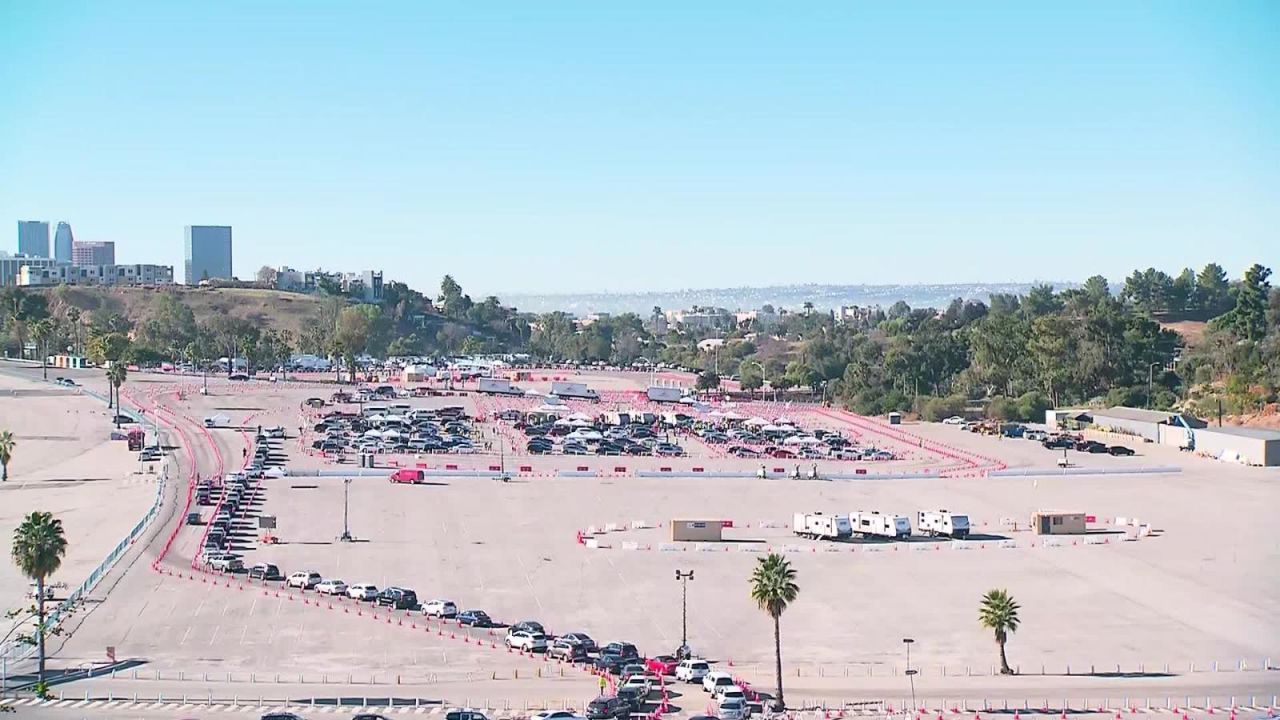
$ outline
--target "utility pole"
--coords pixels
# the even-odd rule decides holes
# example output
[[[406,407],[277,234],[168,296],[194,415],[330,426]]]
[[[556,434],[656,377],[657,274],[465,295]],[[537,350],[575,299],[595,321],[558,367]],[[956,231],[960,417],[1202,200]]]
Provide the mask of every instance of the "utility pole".
[[[687,633],[687,582],[694,579],[694,570],[684,571],[677,569],[675,572],[676,579],[682,583],[682,623],[681,646],[678,654],[683,659],[688,656]]]
[[[343,524],[343,532],[340,538],[341,541],[348,542],[354,541],[349,531],[349,489],[352,479],[350,478],[344,478],[344,501]]]
[[[1148,389],[1146,405],[1147,410],[1151,408],[1151,398],[1153,386],[1153,372],[1154,368],[1162,364],[1159,362],[1154,362],[1149,364],[1148,371],[1149,369]]]

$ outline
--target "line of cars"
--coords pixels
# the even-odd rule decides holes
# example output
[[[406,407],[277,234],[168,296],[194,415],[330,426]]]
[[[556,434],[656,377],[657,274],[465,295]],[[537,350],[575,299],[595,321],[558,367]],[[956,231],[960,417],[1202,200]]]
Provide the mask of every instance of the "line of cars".
[[[517,422],[517,429],[522,429],[527,437],[526,450],[529,454],[595,455],[679,457],[684,455],[686,451],[679,445],[646,425],[622,425],[602,427],[595,425],[585,425],[575,428],[554,423],[522,426]]]
[[[285,436],[283,429],[259,428],[255,436],[251,456],[247,451],[244,471],[228,473],[216,485],[211,478],[198,479],[193,492],[197,507],[213,506],[213,515],[208,521],[209,528],[205,534],[198,559],[210,569],[231,573],[244,571],[244,563],[232,542],[234,535],[245,530],[252,531],[245,523],[261,489],[260,479],[277,473],[286,458],[280,444]],[[198,509],[188,513],[186,520],[187,525],[204,524],[203,513]]]
[[[978,434],[997,435],[1009,438],[1020,438],[1040,443],[1048,450],[1071,449],[1092,454],[1109,454],[1115,456],[1132,456],[1136,454],[1133,449],[1123,445],[1110,445],[1094,440],[1087,440],[1080,435],[1063,432],[1054,433],[1049,431],[1031,428],[1015,422],[998,422],[993,420],[969,421],[959,416],[953,416],[942,420],[943,424],[957,426],[966,431]]]

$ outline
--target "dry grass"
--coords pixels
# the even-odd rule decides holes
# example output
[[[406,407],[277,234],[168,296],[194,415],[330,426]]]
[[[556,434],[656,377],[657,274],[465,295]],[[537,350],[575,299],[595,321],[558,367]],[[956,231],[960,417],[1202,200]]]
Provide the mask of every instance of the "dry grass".
[[[248,319],[267,327],[291,331],[296,338],[307,325],[316,318],[320,301],[317,297],[271,290],[253,289],[144,288],[63,287],[51,292],[51,303],[67,303],[91,315],[99,313],[116,313],[137,323],[148,319],[156,303],[165,294],[175,295],[192,310],[198,322],[206,322],[216,315],[228,315]]]

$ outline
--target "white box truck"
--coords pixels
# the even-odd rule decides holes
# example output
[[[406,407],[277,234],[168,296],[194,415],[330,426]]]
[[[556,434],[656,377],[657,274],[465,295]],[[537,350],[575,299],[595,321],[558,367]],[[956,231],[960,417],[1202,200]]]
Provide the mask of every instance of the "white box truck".
[[[228,416],[220,414],[206,417],[203,420],[204,427],[209,428],[224,428],[230,426],[231,420]]]
[[[954,538],[966,538],[970,533],[970,523],[967,515],[955,513],[943,509],[938,511],[922,511],[917,513],[917,529],[924,534],[931,536],[941,535]]]
[[[825,515],[819,512],[814,513],[795,513],[793,519],[793,531],[796,535],[812,539],[824,539],[833,540],[851,537],[852,531],[848,518],[841,515]]]
[[[849,520],[853,532],[864,537],[874,537],[890,539],[907,539],[911,534],[911,526],[909,520],[906,516],[882,514],[877,511],[855,511],[850,513]]]
[[[482,377],[478,379],[478,392],[488,394],[513,395],[523,395],[524,391],[518,387],[514,386],[510,381],[504,378],[490,378]]]
[[[554,381],[549,394],[560,398],[575,399],[598,401],[599,397],[596,391],[589,388],[584,383]]]
[[[650,401],[657,402],[679,402],[683,394],[683,389],[675,387],[668,387],[652,386],[647,388],[647,396]]]

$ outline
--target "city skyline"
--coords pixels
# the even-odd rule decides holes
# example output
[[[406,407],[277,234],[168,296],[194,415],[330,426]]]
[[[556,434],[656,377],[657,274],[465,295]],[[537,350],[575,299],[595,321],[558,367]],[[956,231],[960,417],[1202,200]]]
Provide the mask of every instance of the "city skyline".
[[[303,15],[268,6],[186,7],[147,2],[125,9],[9,5],[0,10],[0,34],[16,59],[0,84],[0,103],[25,110],[0,118],[0,176],[23,179],[0,194],[0,217],[68,217],[87,239],[111,239],[147,260],[178,265],[177,228],[205,219],[236,227],[242,247],[234,274],[247,278],[261,265],[396,267],[394,277],[423,288],[448,272],[477,293],[674,289],[787,283],[962,282],[1059,277],[1080,280],[1105,266],[1199,265],[1218,259],[1234,274],[1254,261],[1273,262],[1280,207],[1280,13],[1275,3],[1238,1],[1207,5],[1045,4],[1015,7],[988,2],[947,10],[818,3],[806,9],[657,3],[639,11],[574,2],[558,8],[452,9],[395,2],[376,11],[339,5]],[[237,28],[234,54],[208,28]],[[388,46],[380,39],[409,33],[420,39],[410,47]]]

